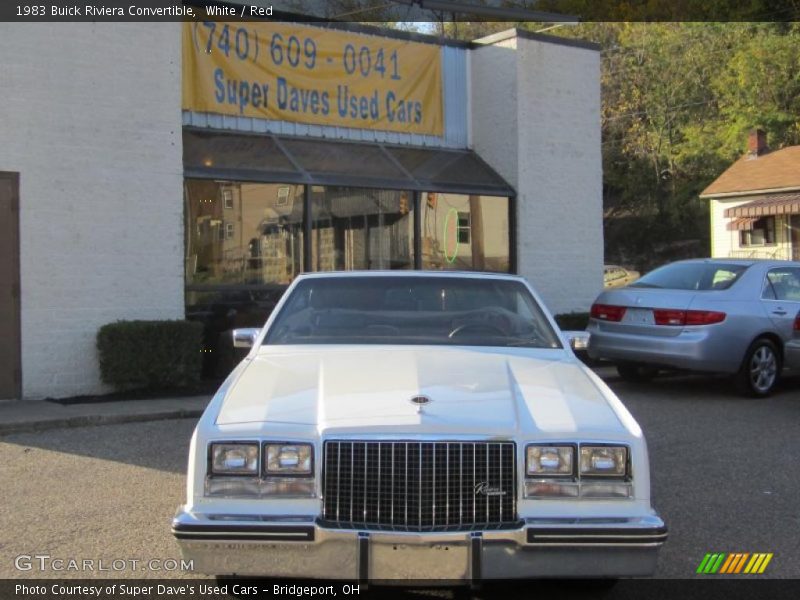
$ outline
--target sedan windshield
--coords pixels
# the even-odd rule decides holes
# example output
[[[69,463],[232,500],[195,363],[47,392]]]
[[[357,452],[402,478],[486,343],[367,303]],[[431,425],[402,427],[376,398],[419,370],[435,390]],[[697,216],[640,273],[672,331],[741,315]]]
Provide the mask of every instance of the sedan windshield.
[[[352,277],[310,278],[299,282],[276,317],[264,341],[268,345],[299,344],[398,344],[561,348],[560,340],[533,297],[522,283],[512,280],[446,277],[371,277]]]
[[[652,271],[630,285],[630,287],[657,288],[676,290],[695,290],[699,291],[718,290],[724,290],[730,288],[747,268],[747,265],[733,264],[690,262],[679,262],[666,265]]]

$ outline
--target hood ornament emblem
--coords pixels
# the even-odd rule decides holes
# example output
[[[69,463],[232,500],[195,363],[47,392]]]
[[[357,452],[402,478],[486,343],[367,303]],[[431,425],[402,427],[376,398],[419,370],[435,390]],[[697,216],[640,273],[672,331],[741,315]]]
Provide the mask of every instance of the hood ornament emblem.
[[[423,407],[433,401],[429,397],[422,395],[417,395],[410,398],[410,402],[417,406],[417,411],[416,409],[417,414],[421,414],[423,411]]]

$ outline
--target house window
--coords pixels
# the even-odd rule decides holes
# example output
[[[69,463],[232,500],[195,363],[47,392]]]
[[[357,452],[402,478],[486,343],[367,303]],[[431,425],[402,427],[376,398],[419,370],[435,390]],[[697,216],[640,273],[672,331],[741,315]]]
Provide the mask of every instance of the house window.
[[[471,220],[471,216],[469,212],[458,212],[458,243],[469,244],[470,242]]]
[[[231,189],[222,189],[223,204],[225,209],[233,209],[234,205],[233,204],[233,193]]]
[[[229,239],[227,240],[233,239],[234,235],[234,223],[229,222],[225,222],[225,239]]]
[[[291,187],[287,186],[280,186],[277,191],[277,195],[276,206],[286,206],[289,200]]]
[[[763,217],[754,222],[751,230],[746,230],[740,231],[740,246],[742,247],[770,245],[775,244],[775,216]]]

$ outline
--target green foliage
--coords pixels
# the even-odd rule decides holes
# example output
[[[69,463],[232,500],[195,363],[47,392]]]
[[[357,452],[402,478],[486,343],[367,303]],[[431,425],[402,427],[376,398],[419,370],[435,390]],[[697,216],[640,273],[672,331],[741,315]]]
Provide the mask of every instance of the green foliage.
[[[571,313],[564,313],[555,315],[554,317],[561,330],[585,330],[588,324],[589,318],[589,313],[578,313],[575,312]]]
[[[533,31],[547,29],[546,34],[593,41],[601,46],[603,196],[606,262],[633,265],[643,272],[668,261],[695,256],[708,256],[710,251],[708,201],[698,198],[701,192],[746,151],[747,131],[758,126],[766,131],[770,149],[800,144],[800,23],[756,22],[759,18],[789,18],[798,7],[780,0],[690,0],[599,3],[594,0],[541,0],[535,9],[577,15],[588,20],[602,16],[619,22],[584,22],[574,26],[537,23],[441,22],[437,32],[452,38],[473,39],[513,26]],[[728,13],[731,22],[678,22],[684,14],[708,16]],[[638,20],[666,22],[630,22]]]
[[[606,262],[634,263],[642,272],[664,262],[693,255],[709,255],[708,201],[699,199],[700,192],[746,151],[747,132],[756,126],[766,129],[771,149],[800,144],[800,28],[797,24],[765,23],[593,23],[557,29],[552,33],[596,41],[602,48],[602,118]]]
[[[170,390],[195,387],[200,381],[202,361],[201,356],[203,328],[202,324],[195,322],[172,320],[158,321],[118,321],[101,327],[97,335],[97,347],[102,381],[120,390],[141,389],[151,391]]]

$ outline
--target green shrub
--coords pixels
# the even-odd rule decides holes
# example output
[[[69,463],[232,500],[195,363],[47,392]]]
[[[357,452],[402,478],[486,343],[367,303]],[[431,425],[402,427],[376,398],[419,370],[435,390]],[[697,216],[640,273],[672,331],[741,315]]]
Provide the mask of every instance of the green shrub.
[[[201,377],[203,327],[201,323],[175,320],[156,321],[119,321],[105,325],[98,330],[97,343],[101,379],[119,390],[144,389],[154,391],[196,387]]]
[[[574,312],[572,313],[564,313],[555,315],[555,319],[557,323],[562,330],[585,330],[588,324],[589,318],[589,313],[578,313]]]

